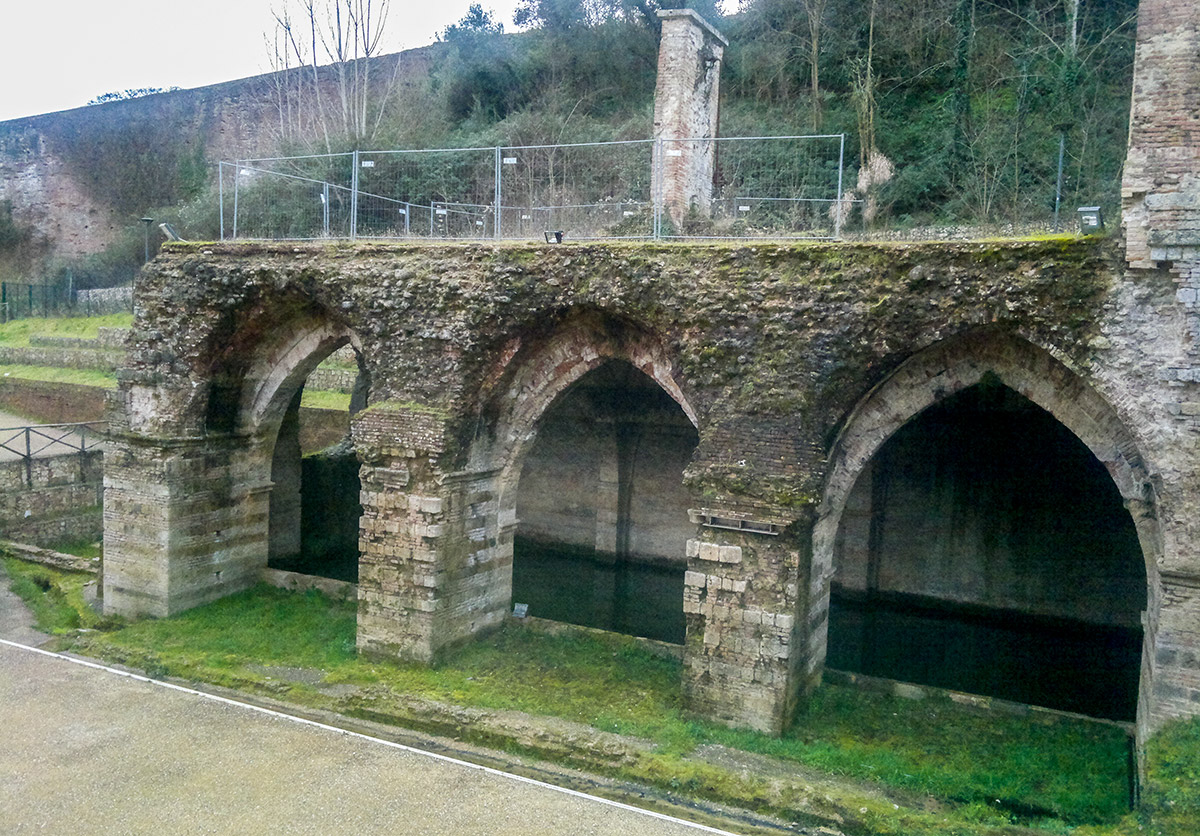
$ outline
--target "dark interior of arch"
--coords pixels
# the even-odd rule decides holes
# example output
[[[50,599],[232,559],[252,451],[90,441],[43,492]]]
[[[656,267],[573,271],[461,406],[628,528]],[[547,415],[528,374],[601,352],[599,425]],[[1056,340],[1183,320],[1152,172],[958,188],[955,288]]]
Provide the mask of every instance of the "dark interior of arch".
[[[1050,414],[988,375],[983,382],[934,405],[896,432],[881,448],[851,491],[837,537],[827,665],[831,668],[969,692],[1112,719],[1134,720],[1141,658],[1141,617],[1147,598],[1144,562],[1133,522],[1110,475],[1087,447]]]
[[[279,430],[272,461],[272,488],[269,525],[269,567],[357,583],[359,557],[358,540],[361,515],[359,464],[349,439],[349,417],[361,404],[352,399],[350,412],[326,409],[306,409],[301,406],[303,387],[292,398]]]
[[[679,643],[685,635],[682,605],[686,542],[692,531],[687,517],[688,497],[682,486],[682,473],[699,441],[696,431],[679,405],[650,378],[624,361],[611,361],[584,376],[556,399],[538,424],[537,436],[523,466],[518,487],[517,514],[519,522],[514,546],[513,601],[528,604],[530,615]]]

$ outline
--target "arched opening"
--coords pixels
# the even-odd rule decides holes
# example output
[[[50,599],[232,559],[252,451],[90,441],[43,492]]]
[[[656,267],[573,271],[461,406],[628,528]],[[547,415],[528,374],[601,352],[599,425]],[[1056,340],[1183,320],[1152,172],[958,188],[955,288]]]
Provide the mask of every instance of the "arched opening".
[[[324,359],[295,392],[279,426],[272,456],[268,567],[355,583],[358,578],[360,520],[362,516],[360,466],[349,437],[349,419],[366,405],[365,379],[358,368],[353,351],[345,346]]]
[[[349,581],[358,580],[359,468],[349,437],[350,416],[366,405],[368,384],[354,336],[343,326],[336,325],[319,309],[296,311],[281,305],[287,315],[259,316],[225,334],[212,370],[205,429],[209,438],[220,439],[230,458],[228,470],[237,491],[245,492],[244,550],[262,566]]]
[[[972,384],[933,403],[895,431],[864,464],[847,495],[834,542],[827,667],[1127,721],[1136,717],[1142,656],[1142,613],[1147,605],[1146,567],[1138,530],[1112,475],[1090,448],[1049,412],[1004,384],[996,374],[985,372]]]
[[[558,395],[536,423],[536,436],[522,462],[516,501],[517,528],[514,541],[513,602],[527,604],[529,615],[679,643],[684,639],[682,603],[687,539],[693,531],[687,516],[689,500],[682,484],[682,473],[698,443],[698,433],[684,410],[656,381],[625,360],[609,360],[588,371]]]

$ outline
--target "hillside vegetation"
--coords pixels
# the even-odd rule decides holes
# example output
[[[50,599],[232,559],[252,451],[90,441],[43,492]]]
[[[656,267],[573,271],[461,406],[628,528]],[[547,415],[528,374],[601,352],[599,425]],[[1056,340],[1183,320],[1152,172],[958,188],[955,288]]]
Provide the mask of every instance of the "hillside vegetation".
[[[1047,221],[1053,216],[1061,158],[1062,210],[1067,224],[1078,205],[1100,204],[1115,218],[1126,142],[1137,3],[1129,0],[743,0],[736,14],[721,18],[711,0],[690,2],[729,37],[722,75],[721,134],[727,136],[846,133],[846,185],[870,202],[854,229],[884,229],[932,224],[985,225]],[[445,31],[421,69],[397,79],[387,55],[324,68],[330,57],[277,47],[276,66],[291,72],[278,76],[270,94],[279,120],[272,129],[278,154],[328,153],[356,149],[418,149],[561,143],[650,138],[657,62],[658,8],[679,5],[679,0],[524,0],[516,18],[525,31],[512,33],[481,5]],[[70,143],[69,169],[90,172],[81,185],[131,219],[125,235],[105,253],[43,266],[63,282],[81,288],[126,282],[141,263],[144,228],[133,219],[140,213],[171,222],[193,241],[215,238],[219,232],[215,163],[192,133],[161,125],[122,128],[106,118],[103,136]],[[27,260],[29,234],[0,210],[0,264]],[[288,19],[300,31],[310,23]]]

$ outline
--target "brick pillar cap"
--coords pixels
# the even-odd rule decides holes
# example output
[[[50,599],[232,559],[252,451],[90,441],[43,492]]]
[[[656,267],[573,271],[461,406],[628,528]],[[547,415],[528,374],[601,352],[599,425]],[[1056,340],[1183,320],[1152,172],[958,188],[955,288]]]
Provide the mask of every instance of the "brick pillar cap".
[[[725,47],[729,45],[728,39],[718,30],[693,9],[671,9],[667,10],[660,10],[656,13],[660,20],[665,21],[669,19],[684,18],[689,18],[697,25]]]

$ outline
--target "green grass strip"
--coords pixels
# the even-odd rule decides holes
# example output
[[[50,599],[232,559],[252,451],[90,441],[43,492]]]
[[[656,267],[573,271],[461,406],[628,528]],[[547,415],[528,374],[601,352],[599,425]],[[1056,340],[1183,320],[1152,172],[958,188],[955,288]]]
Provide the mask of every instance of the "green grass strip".
[[[82,385],[108,389],[116,389],[117,381],[114,375],[103,371],[24,365],[0,365],[0,379],[21,380]]]
[[[142,621],[113,633],[84,636],[78,650],[120,661],[143,659],[174,675],[239,686],[264,677],[253,666],[278,665],[320,670],[326,683],[353,684],[396,695],[413,695],[478,708],[509,709],[566,719],[655,741],[659,748],[649,780],[681,788],[712,783],[696,776],[709,768],[688,758],[698,747],[713,743],[768,756],[835,776],[874,781],[894,789],[944,798],[956,821],[994,824],[1019,821],[1053,829],[1062,823],[1116,823],[1125,812],[1127,782],[1124,732],[1103,724],[982,714],[945,700],[912,701],[841,686],[825,686],[817,692],[790,731],[781,738],[699,722],[684,715],[680,691],[680,662],[654,654],[636,641],[618,635],[585,633],[553,634],[512,625],[466,645],[434,667],[359,658],[355,653],[355,606],[311,592],[300,594],[260,587],[168,619]],[[923,818],[914,833],[973,831],[935,828]],[[882,832],[909,832],[877,824]]]
[[[116,314],[81,317],[34,317],[14,320],[0,325],[0,345],[16,347],[28,347],[32,336],[65,337],[83,339],[97,339],[100,327],[130,327],[133,318],[131,313]]]
[[[316,390],[310,390],[306,388],[303,392],[301,399],[301,406],[307,408],[333,410],[345,412],[349,410],[351,395],[339,392]]]

